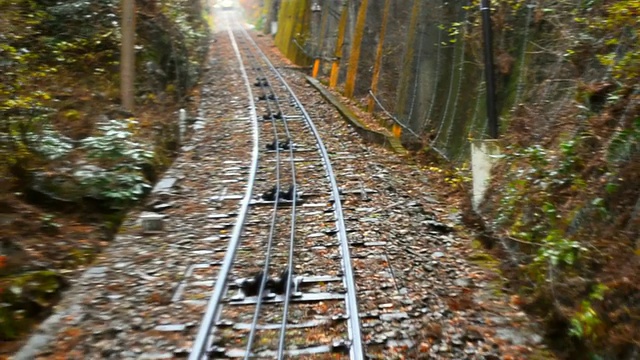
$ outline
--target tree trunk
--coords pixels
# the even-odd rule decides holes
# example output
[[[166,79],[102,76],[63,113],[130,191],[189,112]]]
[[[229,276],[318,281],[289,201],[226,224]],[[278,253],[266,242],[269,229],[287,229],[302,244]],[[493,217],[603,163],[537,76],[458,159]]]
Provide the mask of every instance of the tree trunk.
[[[403,60],[403,64],[399,82],[398,83],[398,92],[395,112],[402,119],[404,119],[406,114],[409,91],[413,91],[409,85],[413,76],[416,76],[414,65],[415,61],[414,56],[415,54],[414,49],[418,19],[421,7],[421,0],[414,0],[412,10],[410,23],[407,32],[407,40]]]
[[[375,101],[373,97],[377,94],[378,84],[382,61],[383,50],[384,42],[388,20],[391,0],[385,0],[382,21],[379,36],[379,41],[377,47],[376,55],[373,72],[372,78],[371,91],[374,94],[370,96],[368,103],[368,111],[372,113],[375,108]]]
[[[263,3],[266,9],[265,19],[263,29],[263,34],[267,35],[271,34],[271,22],[275,21],[277,12],[276,11],[277,6],[278,2],[277,0],[267,0]]]
[[[351,49],[350,54],[345,86],[345,95],[348,99],[353,97],[358,66],[360,56],[361,44],[363,37],[368,4],[368,0],[362,0],[358,13],[356,24],[355,32]]]
[[[122,32],[121,55],[120,63],[121,77],[121,102],[122,106],[126,111],[133,112],[135,105],[134,80],[135,80],[135,55],[134,51],[135,39],[135,0],[122,0]]]
[[[329,87],[334,89],[338,82],[340,63],[343,52],[344,39],[348,16],[347,0],[343,0],[342,7],[341,16],[338,29],[338,35],[332,67],[330,76],[330,80]]]

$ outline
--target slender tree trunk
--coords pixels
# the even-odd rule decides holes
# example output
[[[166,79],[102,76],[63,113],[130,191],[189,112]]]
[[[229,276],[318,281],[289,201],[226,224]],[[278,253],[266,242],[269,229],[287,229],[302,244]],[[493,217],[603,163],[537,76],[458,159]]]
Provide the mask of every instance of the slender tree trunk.
[[[320,56],[324,56],[325,38],[326,40],[327,25],[329,16],[329,12],[330,10],[329,6],[324,6],[322,9],[321,21],[321,25],[320,29],[319,38],[318,53]]]
[[[331,88],[335,88],[338,82],[340,63],[342,57],[343,51],[344,39],[348,16],[348,11],[347,0],[343,0],[342,7],[341,16],[338,29],[338,34],[332,67],[329,86]]]
[[[134,112],[135,102],[134,84],[135,76],[135,55],[134,51],[135,39],[135,0],[122,0],[122,33],[121,56],[120,64],[121,72],[121,103],[123,108],[130,112]]]
[[[358,13],[357,18],[355,32],[351,48],[348,67],[345,86],[345,95],[348,99],[353,97],[358,67],[358,64],[360,56],[361,44],[363,37],[368,4],[368,0],[362,0]]]
[[[407,40],[405,49],[403,66],[397,88],[398,88],[398,92],[395,111],[401,118],[404,118],[407,107],[407,100],[412,87],[410,85],[412,76],[416,76],[413,71],[414,57],[414,47],[416,36],[417,25],[421,7],[421,0],[414,0],[409,28],[407,30]]]
[[[388,21],[388,17],[390,8],[391,0],[385,0],[382,20],[376,54],[372,78],[371,88],[371,92],[375,95],[377,95],[378,84],[382,61],[382,58],[384,46],[384,41],[386,33],[386,29]],[[375,108],[375,102],[373,96],[370,96],[368,103],[368,111],[373,112]]]
[[[265,6],[267,10],[266,13],[264,28],[263,30],[264,34],[271,34],[271,23],[276,20],[278,4],[279,0],[266,0],[265,2]]]
[[[322,9],[321,18],[320,22],[321,22],[318,38],[318,46],[316,50],[316,57],[313,70],[312,77],[317,78],[318,74],[321,69],[321,63],[324,59],[325,56],[324,51],[324,47],[326,35],[326,31],[329,15],[329,6],[324,6]]]

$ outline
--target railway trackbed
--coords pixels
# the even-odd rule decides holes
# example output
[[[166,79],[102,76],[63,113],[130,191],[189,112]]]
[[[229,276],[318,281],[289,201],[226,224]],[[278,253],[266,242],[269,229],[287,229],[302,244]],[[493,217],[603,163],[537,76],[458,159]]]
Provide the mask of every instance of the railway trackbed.
[[[233,12],[226,12],[225,20],[229,37],[235,52],[248,97],[247,116],[235,120],[247,123],[252,132],[251,163],[246,168],[247,180],[224,257],[219,264],[211,295],[189,359],[200,359],[204,357],[251,357],[282,358],[286,355],[309,356],[332,352],[348,354],[351,359],[364,359],[364,354],[354,279],[340,191],[327,151],[311,118],[281,75],[262,52]],[[318,249],[322,249],[322,256],[308,256]],[[220,213],[221,222],[227,221],[228,213]],[[228,197],[222,196],[213,201],[223,201]]]

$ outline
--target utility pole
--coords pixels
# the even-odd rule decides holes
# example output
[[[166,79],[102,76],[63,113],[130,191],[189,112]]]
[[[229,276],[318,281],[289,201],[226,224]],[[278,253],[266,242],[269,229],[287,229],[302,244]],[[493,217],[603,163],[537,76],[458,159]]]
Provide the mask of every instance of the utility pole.
[[[120,65],[121,77],[121,105],[126,111],[133,112],[135,105],[134,80],[135,80],[135,20],[135,0],[122,0],[122,18],[121,22],[122,36]]]
[[[492,30],[491,19],[490,0],[481,0],[480,10],[481,10],[483,22],[484,48],[485,68],[486,90],[486,102],[489,134],[492,139],[497,139],[499,135],[499,127],[496,106],[495,81],[492,40]]]

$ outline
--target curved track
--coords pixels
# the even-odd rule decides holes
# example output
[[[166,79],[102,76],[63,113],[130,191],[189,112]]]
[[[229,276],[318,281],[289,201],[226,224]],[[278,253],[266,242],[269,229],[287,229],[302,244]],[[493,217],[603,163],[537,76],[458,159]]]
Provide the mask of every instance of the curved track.
[[[245,173],[248,178],[225,253],[189,359],[216,358],[282,358],[295,356],[301,358],[336,358],[335,352],[342,354],[340,358],[365,359],[355,286],[339,190],[327,151],[311,118],[283,77],[271,63],[237,19],[235,12],[224,12],[228,34],[236,55],[248,97],[247,117],[243,119],[243,129],[251,129],[251,163]],[[320,249],[323,256],[312,256],[309,248]],[[222,194],[215,202],[224,200]],[[220,219],[230,215],[221,214]]]

